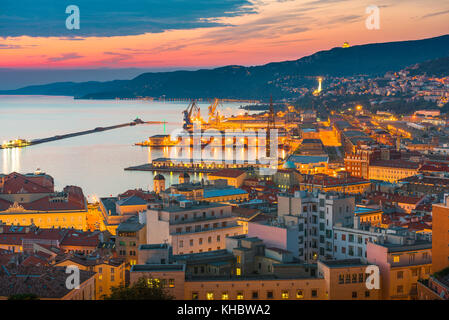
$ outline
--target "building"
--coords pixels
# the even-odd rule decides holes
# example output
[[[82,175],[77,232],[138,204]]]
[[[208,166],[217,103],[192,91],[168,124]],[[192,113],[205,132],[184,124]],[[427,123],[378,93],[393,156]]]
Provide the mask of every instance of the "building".
[[[213,173],[208,174],[207,178],[210,180],[224,179],[226,180],[228,185],[236,188],[240,188],[243,184],[243,181],[246,179],[247,175],[245,171],[237,169],[224,169]]]
[[[116,241],[116,251],[119,257],[125,259],[126,269],[133,265],[137,264],[137,249],[139,246],[147,243],[146,213],[142,212],[137,215],[132,216],[128,219],[120,224],[117,228]]]
[[[304,300],[352,299],[354,300],[379,299],[380,290],[366,290],[366,265],[359,260],[332,261],[318,262],[318,266],[305,264],[293,258],[290,252],[278,248],[267,246],[261,239],[240,235],[227,238],[227,246],[224,250],[172,256],[168,263],[159,263],[161,255],[157,250],[167,251],[158,245],[158,250],[150,249],[157,258],[146,257],[147,264],[133,266],[131,270],[131,283],[142,277],[160,282],[175,299],[182,300]],[[349,273],[349,283],[345,282],[347,277]],[[344,281],[339,283],[343,275]]]
[[[125,284],[125,263],[123,259],[105,258],[96,256],[78,255],[71,255],[56,263],[55,265],[59,267],[76,266],[81,270],[85,270],[91,272],[95,272],[95,300],[102,299],[102,295],[111,295],[111,287],[117,287]]]
[[[332,192],[330,191],[352,194],[361,194],[370,189],[371,182],[362,178],[355,177],[349,176],[339,176],[335,177],[323,174],[316,174],[312,175],[303,175],[299,183],[299,190],[304,191],[310,191],[319,190],[325,192]]]
[[[118,226],[123,222],[129,219],[129,218],[147,210],[147,208],[157,204],[159,200],[155,199],[156,194],[152,193],[147,193],[137,190],[128,190],[127,192],[117,197],[104,197],[99,199],[99,207],[102,221],[104,226],[111,234],[116,235]],[[161,181],[156,180],[156,184]]]
[[[289,156],[286,162],[292,163],[299,172],[303,174],[328,173],[329,169],[328,165],[329,161],[329,157],[326,155],[298,155],[294,154],[294,155]]]
[[[157,174],[153,179],[153,189],[156,194],[158,194],[163,191],[165,191],[165,177],[161,174]]]
[[[168,199],[174,195],[180,195],[189,200],[216,202],[247,201],[250,195],[245,190],[228,185],[226,179],[218,179],[213,181],[201,182],[193,182],[176,184],[172,185],[166,191],[159,193],[163,199]]]
[[[423,279],[418,281],[418,296],[419,300],[449,300],[449,268],[447,268],[435,273],[428,278],[430,279]]]
[[[326,155],[325,151],[324,150],[324,146],[321,140],[319,139],[303,139],[297,151],[298,154],[303,155],[313,155],[317,156]]]
[[[280,277],[271,275],[257,276],[251,276],[234,278],[224,277],[220,278],[216,277],[192,279],[185,281],[184,300],[286,300],[327,300],[324,283],[322,279],[314,277],[299,278],[291,277]]]
[[[95,300],[95,273],[91,271],[80,270],[80,282],[79,289],[67,289],[66,282],[68,275],[65,268],[52,266],[31,266],[3,265],[0,269],[0,299],[5,300],[14,295],[25,294],[30,294],[35,295],[41,300]]]
[[[373,226],[380,226],[382,223],[383,213],[382,209],[369,207],[358,205],[355,209],[355,213],[354,211],[355,216],[359,218],[360,223],[365,224],[369,224]]]
[[[438,272],[449,267],[449,202],[449,197],[445,196],[443,203],[437,204],[433,204],[432,209],[432,268],[434,272]]]
[[[143,265],[133,265],[130,271],[130,283],[132,284],[136,282],[141,278],[146,278],[150,285],[154,281],[160,283],[175,300],[185,300],[185,265],[179,264],[145,264]]]
[[[334,235],[333,246],[334,244],[333,258],[337,260],[354,259],[359,259],[365,263],[367,260],[367,248],[369,242],[378,243],[384,241],[387,239],[393,239],[396,241],[403,241],[407,236],[410,237],[411,233],[404,228],[383,228],[366,223],[361,223],[359,216],[354,216],[354,226],[345,227],[338,225],[333,226]]]
[[[418,163],[402,160],[391,160],[389,161],[381,160],[370,162],[369,171],[369,179],[377,180],[381,180],[391,182],[396,182],[400,180],[417,174],[420,167]]]
[[[409,300],[418,298],[418,281],[428,279],[431,273],[432,263],[432,243],[428,241],[399,238],[397,242],[393,242],[390,238],[388,240],[375,243],[369,242],[367,246],[367,262],[379,266],[381,279],[382,295],[382,300]]]
[[[368,275],[367,270],[368,264],[358,259],[344,259],[342,260],[338,260],[318,261],[318,275],[324,279],[326,292],[328,300],[380,300],[381,296],[381,289],[368,289],[366,283]]]
[[[409,214],[416,209],[428,199],[427,195],[421,196],[412,196],[404,195],[397,193],[373,192],[366,195],[366,198],[378,205],[382,207],[390,206],[395,208],[397,212],[403,212]]]
[[[290,229],[296,229],[298,233],[297,242],[299,246],[299,252],[298,257],[304,261],[311,263],[315,262],[320,259],[327,259],[332,258],[333,246],[333,232],[332,227],[337,224],[344,226],[348,226],[353,224],[353,220],[355,204],[355,197],[336,193],[309,193],[305,191],[297,191],[293,194],[283,194],[278,196],[278,216],[280,224]]]
[[[232,213],[237,219],[237,223],[242,226],[243,230],[242,231],[243,235],[248,233],[248,226],[249,222],[253,221],[256,217],[260,216],[261,212],[259,209],[253,208],[249,208],[233,206],[232,209]]]
[[[173,254],[196,253],[206,251],[218,250],[225,247],[225,237],[232,235],[237,235],[242,233],[242,226],[237,223],[237,218],[232,215],[232,206],[223,204],[216,203],[182,200],[166,203],[163,208],[151,209],[147,211],[147,244],[168,243],[173,247]]]
[[[37,174],[30,174],[24,175],[14,172],[8,175],[3,175],[0,180],[0,219],[3,223],[26,226],[33,224],[42,228],[74,228],[82,230],[87,230],[87,225],[86,218],[88,211],[87,203],[81,188],[74,186],[67,186],[60,192],[55,192],[53,186],[53,179],[47,175]]]
[[[33,226],[22,226],[6,225],[0,225],[0,248],[14,253],[23,252],[32,252],[35,245],[41,245],[58,248],[63,252],[75,252],[89,254],[95,251],[100,243],[107,240],[108,235],[99,231],[90,232],[73,229],[64,229],[54,228],[46,229]]]
[[[356,147],[355,147],[353,151],[347,152],[344,160],[345,166],[345,170],[352,176],[371,180],[376,179],[370,176],[370,167],[373,162],[378,161],[388,161],[400,159],[400,154],[398,151],[386,146],[372,145],[361,145]]]

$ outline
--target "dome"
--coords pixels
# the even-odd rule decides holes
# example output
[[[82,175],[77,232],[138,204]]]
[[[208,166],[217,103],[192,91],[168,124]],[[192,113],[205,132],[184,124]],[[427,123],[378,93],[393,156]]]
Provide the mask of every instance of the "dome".
[[[165,180],[165,178],[162,174],[158,174],[152,179],[155,180]]]
[[[284,169],[296,169],[296,164],[295,166],[294,162],[290,161],[286,161],[283,166]]]

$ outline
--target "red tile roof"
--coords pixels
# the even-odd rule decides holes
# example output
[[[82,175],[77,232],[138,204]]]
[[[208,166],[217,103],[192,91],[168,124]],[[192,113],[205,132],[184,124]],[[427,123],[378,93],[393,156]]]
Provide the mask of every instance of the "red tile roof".
[[[3,178],[3,184],[1,190],[0,188],[0,193],[9,194],[32,193],[49,193],[53,192],[53,189],[39,184],[35,182],[39,181],[35,179],[30,179],[19,173],[13,172]]]
[[[245,173],[246,172],[238,169],[224,169],[211,174],[209,175],[211,176],[218,177],[235,178],[239,177]]]

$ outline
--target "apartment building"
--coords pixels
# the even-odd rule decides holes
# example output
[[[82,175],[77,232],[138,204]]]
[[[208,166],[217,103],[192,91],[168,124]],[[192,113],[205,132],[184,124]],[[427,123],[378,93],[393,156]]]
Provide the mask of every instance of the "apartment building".
[[[368,223],[360,223],[360,218],[356,215],[354,218],[354,225],[350,227],[344,227],[337,224],[333,228],[334,233],[333,246],[334,244],[333,256],[335,260],[352,259],[357,258],[364,262],[367,262],[367,247],[369,242],[376,243],[389,239],[395,238],[398,239],[413,236],[406,228],[387,228],[389,229],[373,226]]]
[[[77,266],[80,270],[95,272],[95,300],[102,299],[102,295],[109,295],[111,292],[111,287],[117,287],[125,284],[125,263],[123,259],[104,258],[88,256],[72,255],[56,263],[55,265],[61,267],[73,266],[73,265]]]
[[[367,262],[379,266],[380,274],[381,275],[382,299],[387,300],[409,300],[418,298],[418,281],[428,279],[431,273],[432,261],[432,242],[421,240],[399,238],[397,243],[390,238],[386,240],[376,243],[369,242],[367,246]]]
[[[237,223],[237,217],[233,216],[232,211],[232,207],[229,205],[199,201],[180,200],[168,202],[163,208],[150,209],[146,212],[147,218],[147,244],[168,243],[173,247],[173,254],[178,254],[197,253],[206,251],[219,250],[225,248],[225,238],[228,236],[238,235],[243,233],[243,227]]]
[[[127,269],[128,268],[133,265],[137,264],[137,248],[141,245],[147,243],[146,213],[141,211],[138,215],[132,216],[125,221],[119,224],[116,231],[117,232],[116,239],[116,251],[119,257],[125,259]]]
[[[368,289],[366,283],[369,273],[366,272],[369,265],[359,259],[343,259],[339,260],[318,261],[317,265],[318,269],[318,275],[324,279],[326,292],[328,300],[379,300],[381,296],[381,289]]]
[[[445,195],[443,203],[437,204],[433,204],[432,209],[432,267],[434,272],[438,272],[448,267],[449,267],[449,196]]]
[[[278,219],[280,224],[290,229],[297,229],[297,239],[299,247],[298,257],[304,261],[311,263],[315,263],[318,259],[322,260],[332,258],[333,246],[333,232],[332,227],[338,223],[342,226],[349,226],[353,224],[353,220],[355,204],[355,197],[336,193],[326,193],[297,191],[293,194],[287,194],[279,195],[278,200]]]

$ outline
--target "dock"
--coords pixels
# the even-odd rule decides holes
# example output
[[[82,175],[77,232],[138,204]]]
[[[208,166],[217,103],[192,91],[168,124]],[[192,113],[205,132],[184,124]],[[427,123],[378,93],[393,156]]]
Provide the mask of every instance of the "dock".
[[[161,121],[149,121],[145,122],[137,118],[133,122],[126,123],[105,127],[99,127],[89,130],[82,131],[49,137],[48,138],[36,139],[28,141],[23,139],[13,140],[6,144],[0,145],[0,149],[19,148],[50,142],[70,138],[79,136],[101,132],[120,128],[144,124],[164,124],[167,122]]]
[[[219,169],[206,168],[190,167],[186,167],[180,166],[176,167],[164,166],[156,166],[152,164],[144,164],[142,165],[134,166],[123,169],[126,171],[138,171],[161,172],[172,172],[179,173],[183,172],[194,173],[213,173],[219,171]]]

